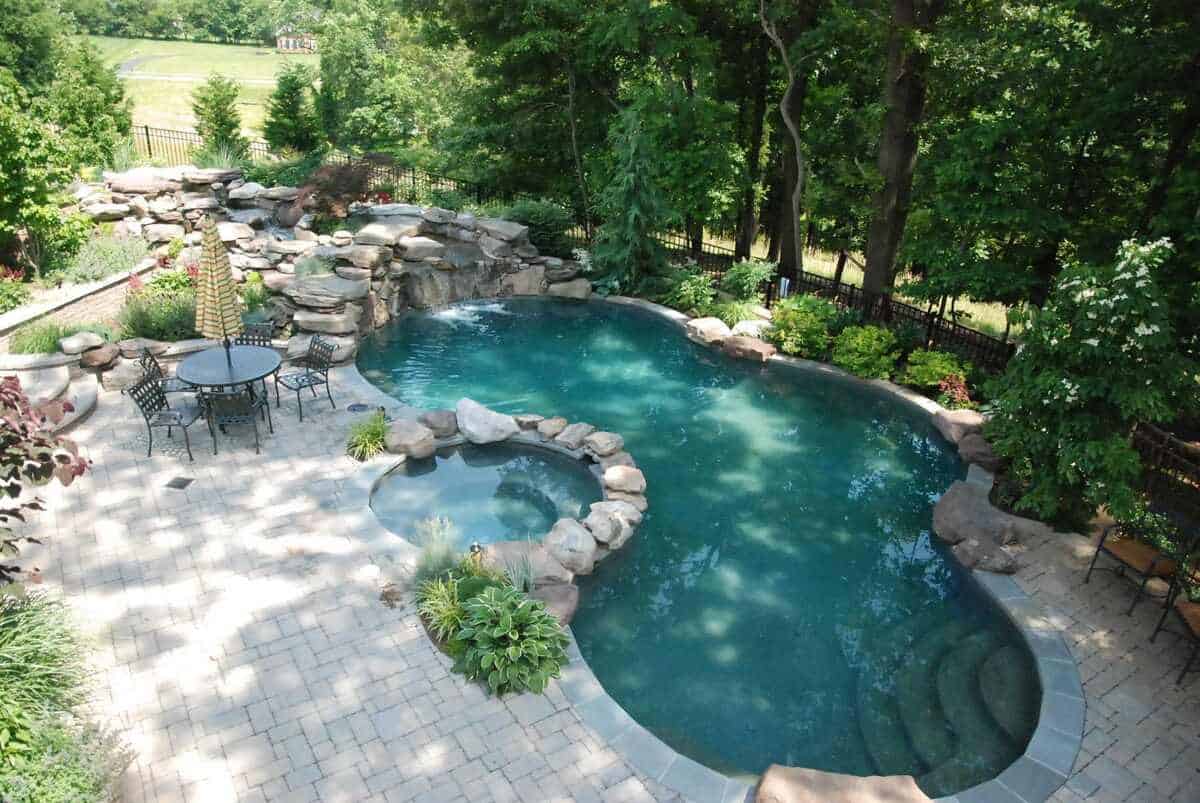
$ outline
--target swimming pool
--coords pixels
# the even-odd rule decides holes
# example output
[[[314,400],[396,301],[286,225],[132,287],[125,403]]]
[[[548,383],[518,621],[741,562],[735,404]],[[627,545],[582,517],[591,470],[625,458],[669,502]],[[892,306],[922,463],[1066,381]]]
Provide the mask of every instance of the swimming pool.
[[[580,582],[582,598],[573,626],[581,650],[604,687],[634,718],[680,752],[730,775],[755,775],[773,762],[855,774],[913,774],[930,796],[956,792],[997,774],[1022,753],[1036,722],[1040,693],[1031,656],[1020,636],[929,533],[932,503],[965,469],[923,414],[865,383],[802,369],[752,366],[693,345],[676,326],[651,313],[614,303],[514,299],[461,304],[435,313],[408,313],[364,341],[357,364],[366,379],[409,405],[448,408],[465,395],[502,412],[548,411],[621,433],[648,479],[652,507],[634,540]]]

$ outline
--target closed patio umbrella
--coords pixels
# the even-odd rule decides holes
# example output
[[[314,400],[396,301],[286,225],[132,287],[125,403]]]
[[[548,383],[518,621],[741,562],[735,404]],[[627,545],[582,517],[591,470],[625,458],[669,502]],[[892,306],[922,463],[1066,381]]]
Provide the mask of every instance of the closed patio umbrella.
[[[216,225],[211,218],[206,218],[202,226],[202,242],[201,259],[196,284],[196,328],[202,337],[223,340],[228,360],[232,365],[230,353],[230,338],[235,337],[243,331],[240,301],[235,286],[228,255]]]

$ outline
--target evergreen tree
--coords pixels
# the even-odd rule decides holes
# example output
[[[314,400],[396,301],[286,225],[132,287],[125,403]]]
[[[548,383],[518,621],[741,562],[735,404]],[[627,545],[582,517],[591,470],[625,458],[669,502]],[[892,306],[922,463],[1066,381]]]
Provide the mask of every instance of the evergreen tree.
[[[316,149],[321,141],[320,126],[312,100],[313,72],[306,64],[288,61],[280,70],[276,79],[276,86],[270,97],[263,131],[266,141],[276,150],[290,149],[302,152],[307,152]]]
[[[102,166],[109,164],[115,150],[130,136],[132,121],[129,101],[124,92],[124,88],[113,69],[105,65],[93,47],[83,39],[67,47],[59,58],[54,81],[35,106],[41,117],[55,126],[61,135],[67,158],[73,167]]]
[[[248,153],[248,142],[241,134],[241,119],[236,106],[240,89],[235,81],[213,72],[205,82],[197,87],[192,94],[192,110],[197,122],[196,127],[207,150],[212,151],[219,149],[226,150],[243,159]]]

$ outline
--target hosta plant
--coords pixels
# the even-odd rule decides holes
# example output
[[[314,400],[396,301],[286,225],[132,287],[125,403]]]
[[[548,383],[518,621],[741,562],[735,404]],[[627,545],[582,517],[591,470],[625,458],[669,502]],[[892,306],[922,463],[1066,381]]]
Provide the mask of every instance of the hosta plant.
[[[550,679],[559,675],[561,667],[567,660],[565,650],[569,640],[562,627],[541,602],[529,598],[516,589],[506,586],[488,588],[464,604],[465,620],[454,640],[462,648],[454,668],[470,678],[485,682],[491,692],[500,695],[510,691],[542,692]]]

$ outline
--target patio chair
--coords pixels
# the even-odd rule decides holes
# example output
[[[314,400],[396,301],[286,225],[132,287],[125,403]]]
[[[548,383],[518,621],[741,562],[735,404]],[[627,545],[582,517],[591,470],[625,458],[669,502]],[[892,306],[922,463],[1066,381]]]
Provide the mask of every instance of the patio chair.
[[[237,336],[233,342],[237,345],[246,345],[267,348],[273,348],[274,324],[270,322],[246,324],[242,333]],[[266,376],[261,380],[262,392],[265,398],[267,393]],[[269,376],[274,377],[278,370]]]
[[[1102,554],[1116,562],[1116,566],[1099,568],[1112,571],[1120,575],[1131,573],[1139,579],[1133,599],[1125,614],[1130,615],[1145,593],[1150,580],[1155,577],[1171,583],[1181,564],[1195,549],[1195,539],[1180,535],[1167,549],[1163,550],[1139,540],[1137,531],[1128,525],[1116,523],[1104,528],[1084,579],[1086,585],[1097,566],[1097,561]]]
[[[257,395],[250,386],[235,392],[202,393],[200,397],[208,423],[213,442],[213,455],[218,454],[218,431],[225,432],[228,425],[251,425],[254,432],[256,454],[261,454],[259,434],[257,422],[263,408],[270,405],[264,403],[265,397]]]
[[[331,395],[328,376],[335,344],[318,336],[313,336],[306,353],[295,365],[303,366],[303,370],[276,375],[275,379],[277,408],[280,404],[279,387],[281,385],[295,392],[299,409],[299,419],[303,422],[303,411],[301,391],[306,388],[310,389],[315,399],[317,395],[316,388],[319,384],[324,386],[332,407],[336,409],[336,405]]]
[[[201,408],[196,404],[186,402],[179,406],[172,408],[168,402],[161,380],[152,376],[148,376],[127,390],[128,395],[133,398],[144,418],[147,426],[149,439],[147,457],[151,456],[153,445],[153,432],[155,428],[167,428],[169,438],[173,436],[173,429],[177,427],[183,430],[186,448],[190,460],[194,461],[187,428],[202,416]]]
[[[143,348],[139,360],[143,379],[154,378],[160,383],[165,393],[180,393],[184,392],[195,393],[196,388],[180,379],[166,374],[158,360],[148,348]]]
[[[1177,577],[1173,582],[1168,593],[1167,603],[1149,640],[1153,642],[1160,631],[1166,630],[1189,639],[1192,643],[1192,649],[1176,681],[1176,685],[1180,685],[1200,654],[1200,602],[1193,602],[1187,593],[1186,580]],[[1166,621],[1173,610],[1183,628],[1183,632],[1172,631],[1166,627]]]

